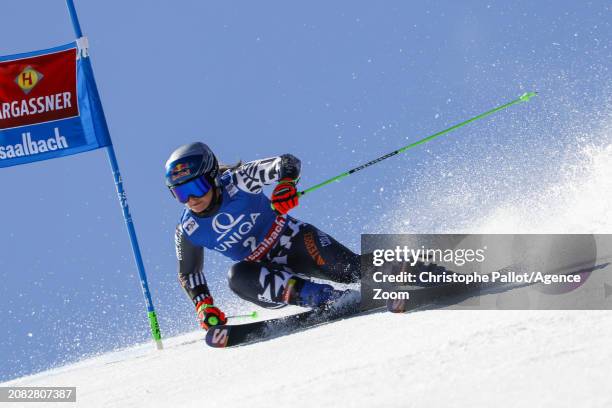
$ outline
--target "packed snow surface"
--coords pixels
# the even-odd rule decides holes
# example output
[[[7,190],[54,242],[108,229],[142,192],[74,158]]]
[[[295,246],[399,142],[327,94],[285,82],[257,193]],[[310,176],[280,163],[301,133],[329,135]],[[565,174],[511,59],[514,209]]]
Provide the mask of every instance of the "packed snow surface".
[[[196,332],[166,340],[165,351],[155,351],[150,343],[108,354],[59,369],[12,381],[7,385],[50,386],[77,386],[77,406],[90,407],[117,407],[136,406],[159,407],[243,407],[285,406],[298,407],[329,406],[507,406],[520,407],[543,406],[612,406],[612,392],[609,386],[609,375],[612,362],[612,313],[605,311],[489,311],[431,310],[408,314],[376,313],[345,320],[269,341],[232,349],[209,349],[202,340],[203,334]]]

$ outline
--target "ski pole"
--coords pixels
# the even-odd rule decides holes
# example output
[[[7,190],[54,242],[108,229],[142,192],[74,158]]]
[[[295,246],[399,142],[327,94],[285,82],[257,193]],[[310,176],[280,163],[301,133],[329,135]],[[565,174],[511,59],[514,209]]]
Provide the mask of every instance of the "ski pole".
[[[227,316],[227,319],[246,318],[255,318],[259,315],[257,315],[257,311],[253,311],[253,312],[249,314],[237,315]]]
[[[518,98],[505,104],[492,109],[479,115],[450,127],[437,133],[431,135],[401,148],[384,155],[378,158],[361,165],[343,173],[313,186],[305,190],[298,193],[300,197],[335,181],[339,181],[344,178],[349,176],[356,172],[396,155],[404,152],[412,148],[430,141],[442,135],[450,132],[477,120],[481,119],[494,113],[507,108],[518,103],[530,101],[529,100],[538,94],[535,92],[526,92]]]

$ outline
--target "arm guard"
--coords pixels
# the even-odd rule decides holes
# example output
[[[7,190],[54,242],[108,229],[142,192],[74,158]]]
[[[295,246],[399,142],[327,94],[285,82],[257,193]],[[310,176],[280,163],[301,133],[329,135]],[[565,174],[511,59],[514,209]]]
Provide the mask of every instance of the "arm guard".
[[[260,193],[264,186],[277,182],[284,178],[290,178],[296,181],[300,178],[301,164],[300,160],[291,154],[285,154],[276,157],[249,162],[244,164],[234,171],[232,175],[233,183],[241,189],[241,190],[255,194]]]
[[[203,248],[193,245],[184,235],[181,225],[178,225],[175,232],[175,246],[178,263],[178,278],[181,285],[189,298],[195,305],[210,294],[203,272],[203,258],[204,252]]]

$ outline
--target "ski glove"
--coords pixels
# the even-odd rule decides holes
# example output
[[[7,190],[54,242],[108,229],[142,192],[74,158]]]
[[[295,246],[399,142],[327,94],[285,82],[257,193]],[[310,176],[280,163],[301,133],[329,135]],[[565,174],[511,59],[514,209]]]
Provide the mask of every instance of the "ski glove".
[[[278,214],[287,214],[290,210],[298,205],[299,201],[298,192],[296,188],[296,180],[289,178],[283,178],[273,190],[271,198],[272,201],[271,206]]]
[[[214,306],[212,297],[208,296],[203,300],[197,303],[196,310],[200,325],[204,330],[208,330],[211,326],[222,325],[227,323],[227,319],[225,315],[218,307]]]

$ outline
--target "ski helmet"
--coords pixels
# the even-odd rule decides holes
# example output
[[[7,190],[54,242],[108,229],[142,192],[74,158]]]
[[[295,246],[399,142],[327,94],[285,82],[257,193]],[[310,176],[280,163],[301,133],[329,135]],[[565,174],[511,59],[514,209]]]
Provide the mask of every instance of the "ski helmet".
[[[174,195],[182,202],[181,197],[177,197],[177,186],[185,185],[193,180],[205,181],[209,189],[217,185],[217,177],[219,170],[218,162],[214,154],[208,146],[201,142],[197,142],[184,145],[175,150],[170,156],[165,165],[166,175],[165,173],[166,184]]]

